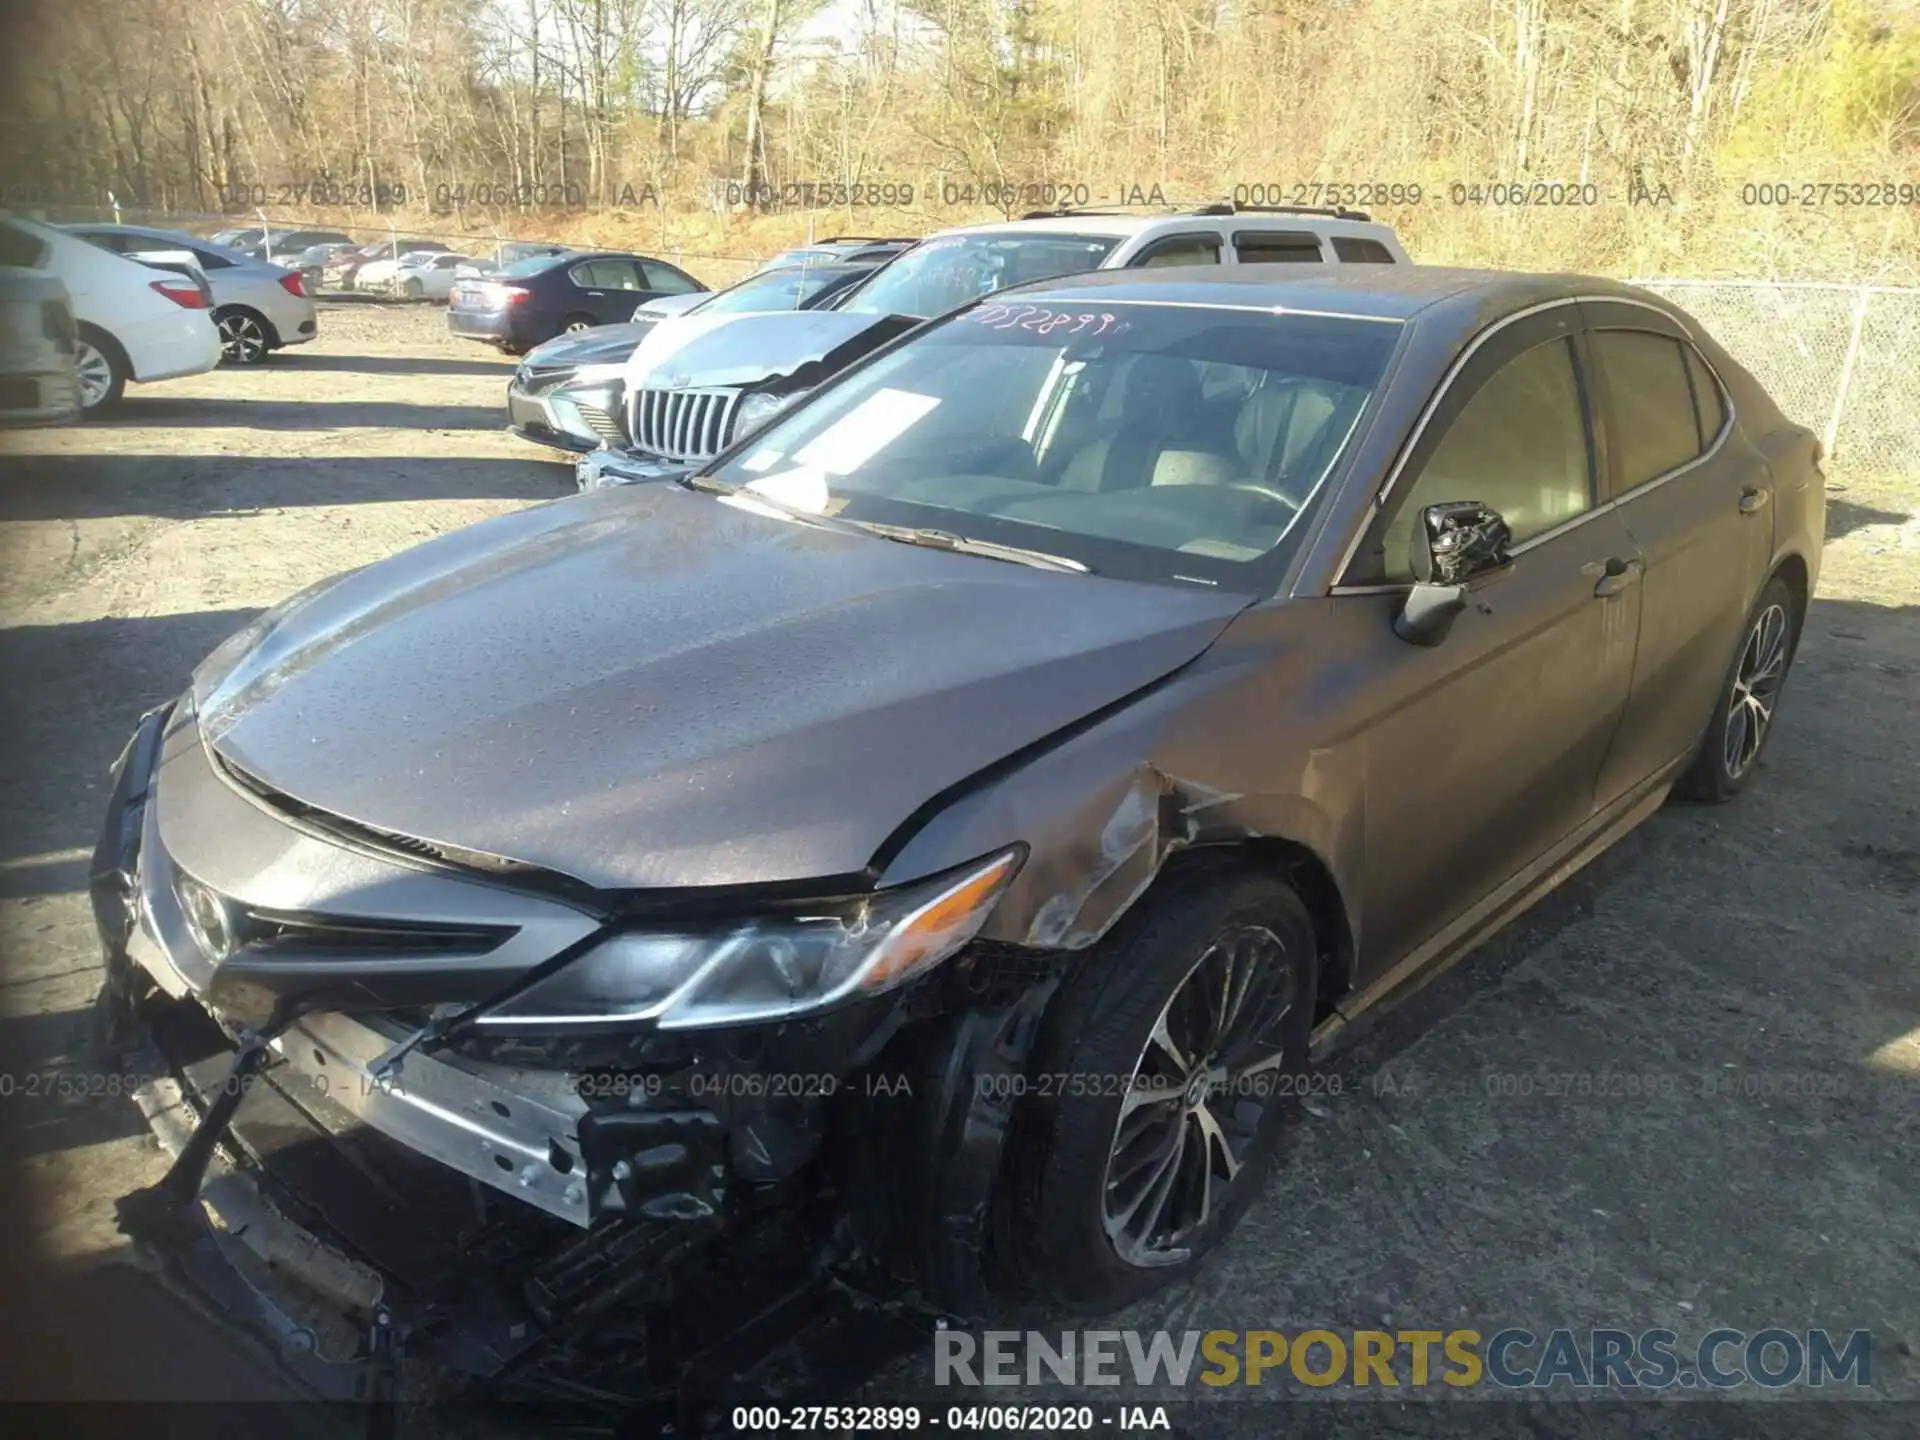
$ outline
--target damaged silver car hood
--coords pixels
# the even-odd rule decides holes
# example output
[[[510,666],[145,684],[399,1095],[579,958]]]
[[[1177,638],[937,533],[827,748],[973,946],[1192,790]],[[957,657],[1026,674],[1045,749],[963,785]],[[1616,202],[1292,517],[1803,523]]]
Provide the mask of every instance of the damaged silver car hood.
[[[1203,652],[1246,602],[1235,595],[1048,571],[801,523],[670,484],[605,491],[528,509],[459,530],[305,594],[216,650],[194,678],[205,737],[228,764],[282,795],[375,829],[541,866],[602,888],[718,886],[860,875],[909,816],[977,772],[1165,676]]]
[[[828,310],[683,315],[645,335],[629,359],[623,380],[628,389],[749,386],[771,378],[791,376],[803,367],[824,360],[876,330],[886,339],[922,322],[909,317],[857,314]]]

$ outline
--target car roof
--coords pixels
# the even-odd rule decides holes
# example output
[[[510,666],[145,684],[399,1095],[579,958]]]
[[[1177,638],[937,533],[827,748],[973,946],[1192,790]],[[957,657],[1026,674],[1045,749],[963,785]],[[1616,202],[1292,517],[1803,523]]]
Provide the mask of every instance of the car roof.
[[[1391,233],[1391,227],[1360,212],[1340,214],[1313,210],[1245,209],[1218,213],[1200,208],[1157,210],[1144,213],[1085,211],[1043,215],[957,227],[937,232],[940,236],[995,233],[1041,233],[1126,238],[1152,228],[1176,229],[1226,220],[1243,228],[1369,235]]]
[[[999,292],[995,299],[1017,294],[1023,299],[1062,302],[1120,301],[1334,313],[1403,321],[1428,311],[1478,311],[1490,318],[1550,301],[1584,295],[1612,295],[1653,302],[1658,298],[1617,281],[1573,274],[1516,272],[1415,265],[1280,266],[1269,264],[1225,264],[1219,265],[1097,271],[1029,283]]]

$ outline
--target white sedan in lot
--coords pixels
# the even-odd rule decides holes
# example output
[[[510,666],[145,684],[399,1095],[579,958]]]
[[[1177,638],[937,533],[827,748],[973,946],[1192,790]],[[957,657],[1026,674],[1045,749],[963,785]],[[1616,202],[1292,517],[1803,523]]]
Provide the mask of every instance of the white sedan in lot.
[[[144,382],[212,371],[222,356],[222,341],[211,315],[212,296],[203,273],[187,264],[190,275],[141,263],[39,222],[13,216],[0,217],[0,263],[46,270],[59,277],[69,293],[77,326],[76,364],[83,415],[100,411],[119,399],[129,381]]]
[[[472,264],[472,257],[451,253],[416,252],[400,257],[387,284],[396,297],[413,300],[426,299],[446,300],[449,296],[459,267]]]
[[[311,291],[302,273],[175,231],[139,226],[81,223],[61,228],[105,250],[135,258],[157,249],[184,250],[191,254],[206,277],[212,293],[212,317],[220,333],[225,360],[236,365],[260,365],[276,350],[313,341],[317,335],[317,315]]]

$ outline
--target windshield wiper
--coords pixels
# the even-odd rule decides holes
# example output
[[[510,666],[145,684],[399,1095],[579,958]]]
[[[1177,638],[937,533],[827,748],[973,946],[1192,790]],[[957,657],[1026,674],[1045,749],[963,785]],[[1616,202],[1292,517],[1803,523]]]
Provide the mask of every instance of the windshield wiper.
[[[969,538],[934,528],[897,526],[867,521],[854,521],[860,529],[902,543],[941,549],[1052,570],[1084,574],[1096,573],[1082,562],[1034,549]]]

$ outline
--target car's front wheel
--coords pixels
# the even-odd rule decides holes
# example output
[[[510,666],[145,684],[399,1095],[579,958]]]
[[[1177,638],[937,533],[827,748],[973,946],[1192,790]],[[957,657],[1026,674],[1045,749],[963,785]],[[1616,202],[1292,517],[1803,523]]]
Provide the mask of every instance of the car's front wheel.
[[[1753,780],[1764,745],[1771,736],[1777,703],[1797,647],[1800,625],[1799,605],[1791,588],[1777,575],[1765,588],[1747,620],[1738,651],[1722,685],[1698,754],[1675,788],[1689,798],[1717,803],[1732,799]]]
[[[1054,999],[1033,1073],[1042,1080],[1018,1129],[1008,1224],[1026,1285],[1054,1305],[1085,1311],[1109,1311],[1186,1276],[1232,1228],[1257,1193],[1306,1076],[1316,994],[1317,944],[1308,911],[1287,884],[1250,866],[1196,857],[1171,872],[1085,957]]]

